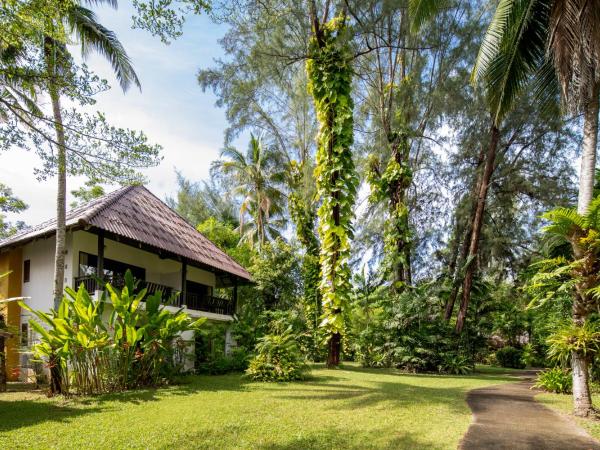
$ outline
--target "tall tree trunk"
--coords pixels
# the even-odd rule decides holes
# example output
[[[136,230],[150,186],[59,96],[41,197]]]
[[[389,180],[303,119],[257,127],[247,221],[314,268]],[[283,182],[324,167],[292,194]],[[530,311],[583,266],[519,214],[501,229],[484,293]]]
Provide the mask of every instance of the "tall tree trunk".
[[[51,99],[56,136],[57,148],[57,174],[56,237],[54,277],[53,299],[55,308],[57,309],[63,294],[64,284],[66,238],[66,177],[67,165],[65,136],[60,101],[60,94],[56,79],[58,69],[56,44],[51,38],[46,37],[44,43],[44,53],[49,86],[49,94]],[[61,393],[60,371],[53,368],[61,362],[51,361],[51,393]]]
[[[330,336],[328,344],[328,348],[327,365],[328,368],[334,368],[338,366],[340,362],[341,346],[341,333],[335,333]]]
[[[461,285],[463,281],[462,275],[463,267],[468,257],[472,235],[473,225],[476,215],[478,202],[477,201],[483,174],[481,171],[481,167],[484,162],[485,154],[482,146],[479,152],[476,169],[469,200],[471,204],[471,212],[463,234],[460,254],[454,267],[453,276],[453,282],[452,289],[446,303],[444,315],[445,320],[449,321],[452,316],[457,296]]]
[[[586,104],[584,112],[584,123],[578,199],[578,213],[582,215],[586,214],[593,197],[593,190],[595,178],[597,138],[598,132],[599,95],[600,84],[596,84],[591,100]],[[571,359],[573,382],[574,415],[586,417],[593,413],[593,409],[589,385],[589,359],[584,355],[578,352],[572,352]],[[573,322],[578,326],[583,326],[589,313],[586,300],[577,294],[573,301]],[[581,252],[576,242],[573,247],[575,255]]]
[[[481,232],[489,184],[493,173],[495,160],[500,134],[496,125],[492,125],[490,135],[490,141],[479,188],[475,215],[473,219],[467,266],[462,288],[462,296],[456,324],[456,330],[459,334],[463,329],[467,313],[472,285],[476,267],[475,260],[477,256],[480,236]]]

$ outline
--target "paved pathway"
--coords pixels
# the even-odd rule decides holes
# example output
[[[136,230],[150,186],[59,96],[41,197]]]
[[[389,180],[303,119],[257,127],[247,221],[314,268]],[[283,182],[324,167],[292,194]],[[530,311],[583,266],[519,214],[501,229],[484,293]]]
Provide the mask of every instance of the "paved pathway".
[[[533,372],[521,382],[471,390],[467,396],[467,402],[474,415],[472,423],[458,447],[463,450],[498,449],[558,450],[568,449],[577,450],[600,449],[600,444],[589,436],[584,430],[568,417],[560,414],[534,401],[536,391],[531,389]]]

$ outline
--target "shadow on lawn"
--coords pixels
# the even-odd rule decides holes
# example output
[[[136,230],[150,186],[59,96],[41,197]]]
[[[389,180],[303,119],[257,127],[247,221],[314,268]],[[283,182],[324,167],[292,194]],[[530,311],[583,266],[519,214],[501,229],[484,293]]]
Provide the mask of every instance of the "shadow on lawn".
[[[382,429],[367,433],[361,433],[348,429],[324,428],[314,435],[304,436],[297,438],[292,437],[289,441],[282,443],[269,443],[257,446],[256,449],[267,450],[296,450],[331,448],[348,449],[364,449],[368,448],[387,449],[440,449],[446,447],[441,443],[434,443],[420,439],[413,433],[400,431],[391,436],[390,429]],[[381,440],[382,436],[388,436],[384,443]]]
[[[104,408],[92,407],[80,408],[62,405],[47,401],[33,400],[4,401],[0,399],[0,433],[19,428],[31,426],[43,422],[63,422],[84,415],[100,411]]]
[[[467,392],[473,388],[469,386],[445,386],[444,380],[475,378],[479,379],[483,378],[493,384],[497,381],[518,381],[518,377],[507,375],[482,375],[454,376],[431,374],[418,374],[420,379],[434,379],[440,382],[435,386],[425,386],[402,382],[405,377],[414,375],[404,374],[394,369],[372,369],[350,366],[342,367],[344,371],[358,372],[384,376],[382,380],[369,381],[366,385],[344,383],[343,371],[338,378],[335,371],[329,376],[318,376],[304,382],[296,384],[293,389],[286,390],[279,398],[291,400],[317,400],[333,402],[331,407],[338,410],[343,409],[352,410],[362,408],[369,408],[384,402],[389,403],[391,408],[406,406],[412,404],[444,405],[453,411],[464,412],[466,405],[464,401]]]
[[[244,391],[248,382],[241,378],[239,374],[232,374],[218,377],[203,376],[197,377],[185,377],[181,379],[181,383],[167,387],[149,388],[83,397],[73,396],[69,398],[59,397],[48,399],[42,391],[34,392],[30,389],[15,389],[6,394],[0,393],[0,433],[49,421],[63,422],[81,416],[105,411],[118,408],[113,403],[142,404],[161,400],[166,397],[179,396],[187,396],[204,392],[231,391]],[[12,395],[30,390],[32,398],[11,400]]]

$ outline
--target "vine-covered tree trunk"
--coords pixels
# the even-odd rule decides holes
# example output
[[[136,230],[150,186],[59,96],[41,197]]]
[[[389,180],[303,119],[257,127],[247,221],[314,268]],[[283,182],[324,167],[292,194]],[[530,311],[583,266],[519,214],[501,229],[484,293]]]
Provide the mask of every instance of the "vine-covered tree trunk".
[[[478,254],[479,242],[483,221],[488,190],[493,172],[499,139],[499,131],[496,125],[491,127],[489,148],[488,146],[485,163],[478,190],[478,195],[475,212],[471,228],[472,227],[467,264],[464,280],[463,281],[461,302],[457,318],[456,329],[458,333],[462,332],[466,318],[474,275],[476,267],[475,260]]]
[[[593,197],[596,163],[596,153],[598,129],[599,100],[600,84],[596,84],[591,100],[585,105],[582,149],[578,201],[578,212],[581,216],[586,214]],[[571,359],[573,386],[574,415],[586,417],[593,413],[593,409],[589,384],[589,361],[586,356],[578,352],[572,352]],[[589,313],[589,302],[586,301],[589,294],[585,294],[585,289],[578,285],[581,295],[576,295],[573,301],[573,322],[579,326],[583,326]],[[574,239],[573,250],[576,256],[582,252]]]
[[[323,22],[317,17],[315,1],[310,1],[310,13],[313,33],[309,45],[309,57],[306,64],[310,91],[314,101],[319,127],[315,175],[318,195],[322,203],[318,211],[319,223],[321,278],[320,286],[324,319],[322,323],[329,336],[327,366],[336,367],[340,360],[342,335],[345,330],[344,313],[351,293],[350,272],[348,264],[354,203],[358,182],[350,148],[353,142],[353,101],[351,96],[352,88],[352,55],[348,44],[345,17],[336,17],[325,23],[328,14],[325,10]]]

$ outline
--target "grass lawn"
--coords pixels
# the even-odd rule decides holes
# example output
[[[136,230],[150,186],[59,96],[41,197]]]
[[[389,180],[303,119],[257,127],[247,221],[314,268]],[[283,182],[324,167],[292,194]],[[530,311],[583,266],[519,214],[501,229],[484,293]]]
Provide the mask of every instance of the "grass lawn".
[[[535,400],[540,402],[549,407],[557,410],[563,413],[571,415],[573,410],[573,399],[571,394],[561,394],[543,393],[535,396]],[[600,420],[594,419],[583,419],[572,416],[580,425],[588,431],[591,436],[600,441]],[[592,394],[594,406],[600,410],[600,402],[598,398],[598,394]]]
[[[276,384],[247,382],[238,374],[219,376],[197,376],[186,378],[186,384],[155,390],[147,390],[68,400],[60,398],[48,399],[39,392],[11,392],[0,394],[0,448],[102,448],[111,449],[134,448],[207,448],[298,449],[321,448],[406,448],[455,449],[471,420],[471,413],[464,399],[469,389],[515,380],[510,376],[494,370],[485,370],[471,376],[408,375],[392,370],[369,370],[346,364],[342,369],[332,371],[317,367],[307,382]]]

